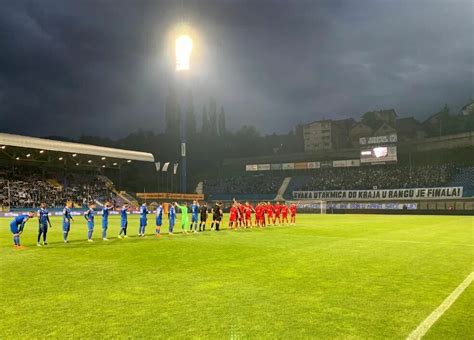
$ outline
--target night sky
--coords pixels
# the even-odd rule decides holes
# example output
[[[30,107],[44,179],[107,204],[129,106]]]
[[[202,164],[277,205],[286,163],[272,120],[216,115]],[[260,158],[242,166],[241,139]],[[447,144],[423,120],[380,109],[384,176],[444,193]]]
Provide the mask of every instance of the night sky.
[[[119,138],[139,128],[161,132],[164,128],[164,106],[169,86],[177,81],[173,66],[171,37],[177,24],[187,21],[195,36],[195,58],[187,82],[193,90],[198,124],[203,106],[212,95],[225,108],[229,127],[234,130],[244,124],[254,125],[264,133],[287,132],[297,124],[324,118],[358,118],[365,111],[394,108],[401,117],[414,116],[421,120],[438,111],[447,103],[455,113],[473,96],[474,44],[473,2],[450,0],[401,1],[363,0],[302,1],[298,0],[201,1],[81,0],[36,1],[0,0],[0,131],[41,136],[56,135],[76,137],[82,134]]]

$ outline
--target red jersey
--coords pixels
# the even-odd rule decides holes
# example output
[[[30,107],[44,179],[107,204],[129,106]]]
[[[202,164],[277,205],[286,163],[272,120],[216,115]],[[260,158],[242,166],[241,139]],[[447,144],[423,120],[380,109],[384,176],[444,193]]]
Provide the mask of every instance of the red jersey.
[[[235,207],[231,207],[230,210],[230,221],[236,221],[238,213],[238,209]]]
[[[280,204],[276,204],[274,207],[274,212],[276,216],[279,216],[281,211],[281,206]]]
[[[286,217],[288,213],[288,207],[286,205],[282,205],[281,207],[281,211],[283,216]]]
[[[270,204],[269,203],[266,207],[266,210],[269,217],[273,216],[273,206]]]
[[[290,206],[290,210],[291,216],[295,216],[296,212],[296,208],[297,209],[295,204],[293,204]]]
[[[253,207],[250,205],[246,205],[245,208],[245,215],[246,219],[250,219],[251,218],[252,210],[253,212]]]
[[[245,211],[246,209],[244,205],[240,205],[238,209],[239,209],[239,219],[243,219],[245,214]]]

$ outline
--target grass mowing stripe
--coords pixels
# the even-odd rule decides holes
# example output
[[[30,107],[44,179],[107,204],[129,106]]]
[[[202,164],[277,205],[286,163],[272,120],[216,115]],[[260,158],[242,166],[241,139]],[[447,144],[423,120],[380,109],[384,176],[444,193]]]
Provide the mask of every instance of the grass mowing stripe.
[[[401,240],[386,239],[370,238],[358,238],[346,237],[334,236],[320,235],[316,235],[313,237],[325,238],[340,239],[344,240],[365,241],[385,242],[404,243],[418,244],[437,245],[457,246],[474,247],[474,245],[472,244],[456,243],[447,243],[429,242],[423,241]]]
[[[428,316],[407,338],[407,340],[417,340],[422,338],[426,333],[433,325],[450,307],[464,291],[474,280],[474,272],[471,272],[459,286],[443,301],[441,305]]]

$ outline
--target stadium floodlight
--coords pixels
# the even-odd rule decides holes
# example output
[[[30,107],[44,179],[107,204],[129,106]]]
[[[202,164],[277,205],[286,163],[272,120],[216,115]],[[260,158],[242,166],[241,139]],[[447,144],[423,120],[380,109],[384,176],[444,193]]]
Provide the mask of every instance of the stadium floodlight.
[[[113,163],[114,166],[118,166],[117,165],[116,161],[115,163]]]
[[[91,162],[92,164],[92,160],[88,160],[89,165]]]
[[[127,160],[127,163],[131,163],[132,161],[131,160]]]
[[[101,160],[105,160],[106,158],[107,157],[102,157]]]
[[[76,166],[79,166],[79,163],[76,163]]]
[[[6,149],[6,147],[7,146],[3,145],[2,144],[1,149],[5,150],[3,149]]]
[[[107,165],[102,165],[102,168],[105,168],[106,166]]]
[[[20,157],[17,157],[14,159],[19,160],[20,160]]]
[[[32,155],[28,153],[26,156],[28,158]]]
[[[71,155],[73,156],[71,157],[76,157],[78,155],[75,153]]]
[[[176,71],[186,71],[190,70],[190,62],[191,54],[193,47],[193,43],[191,38],[187,35],[183,34],[178,37],[175,42],[176,62]]]
[[[40,150],[39,153],[42,154],[44,153],[44,150]]]
[[[59,157],[58,160],[61,161],[63,160],[63,157]]]

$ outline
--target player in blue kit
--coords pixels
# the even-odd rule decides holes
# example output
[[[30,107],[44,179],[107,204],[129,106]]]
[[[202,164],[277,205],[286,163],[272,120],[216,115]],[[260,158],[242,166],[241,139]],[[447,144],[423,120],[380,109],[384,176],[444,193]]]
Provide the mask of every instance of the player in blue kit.
[[[105,241],[109,240],[107,239],[108,219],[110,210],[114,209],[113,208],[112,204],[110,202],[106,202],[104,207],[102,210],[102,239]]]
[[[18,248],[20,248],[21,247],[20,242],[20,236],[23,231],[25,223],[31,218],[35,216],[35,211],[31,211],[27,214],[23,214],[15,217],[10,224],[10,229],[13,235],[14,246]]]
[[[173,231],[175,223],[176,217],[176,212],[175,208],[173,204],[171,204],[168,211],[169,229],[169,235],[173,235]]]
[[[47,235],[48,227],[52,227],[49,217],[49,213],[44,202],[43,201],[40,205],[40,209],[38,211],[38,220],[39,224],[37,242],[37,246],[41,246],[40,239],[41,241],[41,236],[43,236],[43,245],[47,245],[46,239]]]
[[[156,210],[156,236],[159,237],[160,237],[160,233],[162,224],[163,211],[163,207],[161,203],[160,202]]]
[[[191,209],[192,219],[190,227],[190,231],[193,231],[194,229],[194,233],[198,233],[198,223],[199,209],[199,205],[197,201],[195,200],[194,199],[192,206],[191,204]]]
[[[145,229],[147,225],[147,212],[148,214],[146,203],[143,203],[140,208],[140,223],[138,236],[140,237],[144,237],[145,235]]]
[[[89,208],[84,214],[84,218],[85,218],[87,222],[88,234],[88,242],[93,242],[92,237],[92,236],[94,229],[94,218],[95,212],[94,210],[96,206],[94,202],[92,201],[90,201],[88,206]]]
[[[128,217],[127,213],[129,208],[129,205],[128,204],[124,204],[120,212],[121,220],[121,226],[118,238],[122,239],[123,238],[127,238]]]
[[[66,204],[63,210],[63,237],[64,243],[68,242],[67,238],[70,230],[71,221],[73,221],[72,215],[71,214],[72,202],[71,200],[67,200]]]

